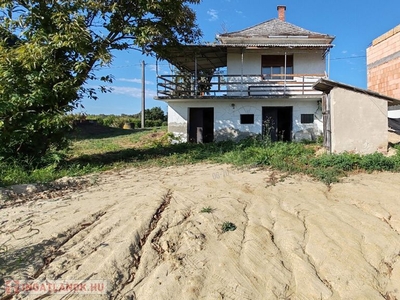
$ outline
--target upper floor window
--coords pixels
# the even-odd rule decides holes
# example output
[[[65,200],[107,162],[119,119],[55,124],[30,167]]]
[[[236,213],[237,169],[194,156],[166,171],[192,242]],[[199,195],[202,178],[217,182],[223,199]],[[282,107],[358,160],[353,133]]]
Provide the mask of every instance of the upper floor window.
[[[284,79],[285,69],[285,55],[262,55],[262,79]],[[286,74],[293,74],[293,55],[286,55]],[[292,79],[292,76],[286,76],[286,79]]]

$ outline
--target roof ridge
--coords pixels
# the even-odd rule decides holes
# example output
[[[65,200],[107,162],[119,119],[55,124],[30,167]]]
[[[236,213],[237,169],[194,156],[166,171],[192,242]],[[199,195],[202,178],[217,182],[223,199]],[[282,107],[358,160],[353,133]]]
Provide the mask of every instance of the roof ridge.
[[[333,37],[328,34],[318,32],[309,30],[296,25],[289,22],[284,21],[277,18],[272,19],[268,20],[241,30],[226,33],[218,35],[217,37],[223,37],[221,38],[240,36],[241,34],[245,35],[249,34],[255,36],[257,35],[262,36],[285,35],[290,36],[296,36],[305,35],[310,36]]]

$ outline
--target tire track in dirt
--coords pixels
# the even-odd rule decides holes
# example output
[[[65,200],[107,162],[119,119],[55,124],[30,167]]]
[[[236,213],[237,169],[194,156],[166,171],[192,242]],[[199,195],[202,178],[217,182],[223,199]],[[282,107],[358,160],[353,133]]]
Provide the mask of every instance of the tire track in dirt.
[[[76,226],[65,233],[65,237],[55,242],[55,244],[52,248],[49,253],[46,253],[42,260],[43,260],[43,266],[34,273],[32,277],[36,280],[44,271],[56,258],[65,253],[61,249],[62,247],[78,234],[98,221],[107,213],[103,210],[94,214],[87,220],[76,225]]]
[[[132,255],[132,260],[129,266],[129,277],[125,281],[121,283],[117,291],[116,290],[115,298],[120,298],[123,290],[126,286],[134,281],[136,273],[138,269],[141,262],[142,254],[142,249],[147,242],[150,235],[153,232],[161,218],[164,211],[169,205],[171,201],[172,197],[172,192],[170,188],[162,198],[162,202],[153,215],[150,222],[148,227],[141,238],[138,245],[131,245],[130,249],[131,257]],[[161,234],[163,232],[160,230]]]

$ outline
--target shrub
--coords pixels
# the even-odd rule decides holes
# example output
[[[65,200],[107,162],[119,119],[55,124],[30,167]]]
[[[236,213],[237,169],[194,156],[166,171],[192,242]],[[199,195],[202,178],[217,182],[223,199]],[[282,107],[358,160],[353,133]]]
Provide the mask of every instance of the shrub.
[[[224,222],[222,225],[222,231],[224,232],[237,230],[235,229],[237,228],[236,225],[231,222]]]
[[[361,168],[362,168],[368,171],[381,171],[385,170],[387,171],[394,170],[396,165],[394,159],[387,157],[380,153],[372,153],[374,154],[365,155],[362,159],[360,163]]]
[[[309,169],[307,173],[317,179],[321,181],[327,185],[338,182],[340,177],[344,176],[345,174],[344,172],[336,168],[329,167],[327,168],[321,168]]]
[[[313,158],[310,162],[311,166],[319,168],[326,168],[333,167],[345,171],[350,171],[357,168],[360,164],[361,160],[361,156],[357,154],[344,153],[342,154],[324,154],[318,157]]]

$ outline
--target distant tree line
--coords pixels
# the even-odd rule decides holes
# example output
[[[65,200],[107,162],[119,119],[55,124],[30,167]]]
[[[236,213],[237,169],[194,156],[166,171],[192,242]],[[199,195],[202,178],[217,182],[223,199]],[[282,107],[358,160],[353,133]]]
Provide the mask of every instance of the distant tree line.
[[[141,128],[141,112],[131,115],[127,114],[115,115],[107,115],[103,114],[97,115],[85,115],[84,119],[89,120],[95,120],[98,124],[111,127],[123,128],[125,124],[129,124],[133,128]],[[153,108],[145,110],[145,127],[152,127],[167,126],[167,116],[164,112],[160,107],[153,107]],[[74,120],[79,119],[79,117],[75,117]]]

